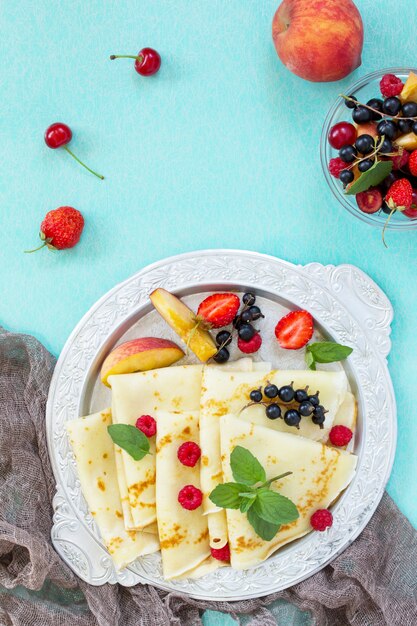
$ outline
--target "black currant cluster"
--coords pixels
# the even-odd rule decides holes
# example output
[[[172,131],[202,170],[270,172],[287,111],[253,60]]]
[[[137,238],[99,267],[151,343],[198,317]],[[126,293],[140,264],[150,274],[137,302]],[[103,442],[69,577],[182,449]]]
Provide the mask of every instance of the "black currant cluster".
[[[250,392],[250,396],[251,404],[262,404],[266,407],[265,411],[268,418],[274,420],[279,418],[283,418],[285,423],[290,426],[298,428],[302,417],[311,417],[313,423],[322,428],[325,420],[326,409],[320,404],[319,397],[319,391],[312,395],[309,395],[308,388],[295,390],[292,383],[279,388],[274,384],[269,383],[263,388],[255,389]],[[282,409],[286,409],[284,413]]]
[[[256,296],[252,293],[248,292],[243,295],[242,299],[243,305],[241,309],[234,319],[232,324],[234,329],[237,333],[240,340],[244,342],[249,342],[258,331],[254,327],[251,322],[258,320],[264,317],[260,308],[255,304],[256,300]],[[213,358],[217,363],[226,363],[231,356],[227,347],[232,341],[233,337],[233,333],[226,330],[222,330],[216,334],[215,340],[219,350]]]
[[[349,96],[345,101],[346,106],[352,110],[353,121],[359,125],[373,121],[378,122],[377,127],[378,136],[375,138],[368,134],[363,134],[358,137],[353,145],[345,145],[339,151],[339,157],[347,164],[357,164],[359,172],[364,172],[370,169],[375,161],[376,154],[389,155],[397,152],[392,143],[399,135],[411,132],[417,133],[417,102],[407,102],[402,104],[399,98],[395,96],[389,97],[383,100],[379,98],[373,98],[364,105],[359,103],[354,96]],[[344,186],[353,181],[354,175],[350,168],[341,172],[339,178]]]

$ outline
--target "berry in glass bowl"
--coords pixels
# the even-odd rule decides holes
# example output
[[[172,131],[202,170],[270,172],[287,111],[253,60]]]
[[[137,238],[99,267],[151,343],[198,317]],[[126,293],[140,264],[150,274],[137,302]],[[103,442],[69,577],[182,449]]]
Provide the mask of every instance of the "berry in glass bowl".
[[[382,228],[384,234],[386,229],[399,230],[408,230],[417,228],[417,130],[417,69],[407,68],[391,68],[370,73],[349,87],[332,106],[324,122],[321,140],[321,161],[324,174],[334,197],[352,214],[369,224]],[[405,181],[393,188],[393,199],[389,202],[391,186],[399,180]],[[412,198],[409,204],[410,195],[408,182],[412,189]]]

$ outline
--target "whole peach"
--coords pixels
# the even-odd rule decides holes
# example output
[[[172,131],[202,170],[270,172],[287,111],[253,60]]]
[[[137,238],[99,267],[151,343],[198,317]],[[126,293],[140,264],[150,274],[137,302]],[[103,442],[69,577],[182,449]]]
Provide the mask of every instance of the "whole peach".
[[[283,0],[273,17],[272,34],[277,54],[286,67],[295,74],[304,79],[315,82],[326,82],[340,80],[349,74],[361,64],[361,55],[363,44],[363,26],[360,14],[352,0]]]

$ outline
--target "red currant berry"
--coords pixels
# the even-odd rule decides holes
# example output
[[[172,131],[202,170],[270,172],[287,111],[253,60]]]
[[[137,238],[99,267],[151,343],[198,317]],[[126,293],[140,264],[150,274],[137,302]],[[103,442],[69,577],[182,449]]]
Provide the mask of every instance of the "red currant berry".
[[[65,145],[71,141],[72,137],[72,132],[68,125],[58,122],[54,123],[47,128],[44,135],[45,142],[50,149],[55,149]]]
[[[131,58],[135,60],[135,68],[136,72],[143,76],[149,76],[155,74],[160,69],[161,63],[161,58],[159,54],[156,50],[147,47],[139,51],[138,55],[111,55],[109,59],[113,60],[119,58]]]
[[[357,136],[357,132],[355,127],[351,124],[347,122],[339,122],[332,127],[329,132],[328,139],[329,142],[332,147],[338,150],[346,145],[354,144]]]

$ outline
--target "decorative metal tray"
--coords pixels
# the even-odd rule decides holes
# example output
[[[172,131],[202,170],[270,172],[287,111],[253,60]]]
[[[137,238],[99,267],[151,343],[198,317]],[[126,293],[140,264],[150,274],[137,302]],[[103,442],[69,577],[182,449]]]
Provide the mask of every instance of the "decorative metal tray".
[[[378,505],[391,470],[396,446],[396,404],[386,361],[390,348],[390,325],[393,314],[390,302],[377,285],[359,269],[351,265],[325,266],[315,263],[303,267],[254,252],[227,250],[210,250],[176,256],[149,266],[113,289],[100,299],[82,319],[71,334],[58,361],[50,389],[46,415],[49,452],[57,484],[52,540],[56,550],[80,578],[94,585],[113,583],[130,586],[140,583],[149,583],[164,589],[184,592],[195,598],[235,600],[261,596],[286,588],[308,577],[326,565],[350,544],[364,528]],[[177,339],[167,325],[151,307],[148,296],[158,286],[176,293],[192,306],[197,304],[207,292],[230,289],[239,291],[254,290],[266,317],[262,324],[263,345],[257,358],[270,361],[279,368],[305,368],[301,351],[282,351],[272,339],[276,320],[291,307],[307,308],[316,320],[317,333],[353,347],[354,351],[344,366],[359,405],[355,452],[359,457],[357,472],[353,481],[333,507],[334,525],[324,533],[312,533],[284,547],[259,566],[242,572],[224,567],[198,580],[165,581],[162,576],[160,554],[142,557],[123,571],[116,572],[111,559],[101,542],[99,533],[82,495],[74,461],[64,426],[66,421],[110,406],[110,392],[98,381],[99,368],[104,357],[115,344],[136,336],[151,335]]]

